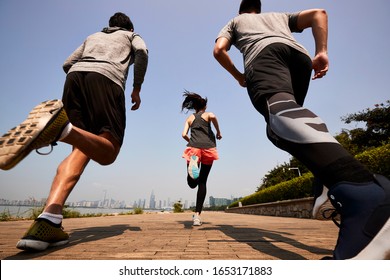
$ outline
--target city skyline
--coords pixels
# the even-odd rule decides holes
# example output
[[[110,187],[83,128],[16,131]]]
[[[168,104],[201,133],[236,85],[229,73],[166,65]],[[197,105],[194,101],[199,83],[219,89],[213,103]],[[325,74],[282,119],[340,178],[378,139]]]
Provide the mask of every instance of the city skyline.
[[[165,199],[157,199],[153,190],[149,198],[149,203],[147,198],[140,198],[130,201],[107,197],[107,192],[105,192],[103,200],[90,200],[68,201],[65,204],[70,207],[86,207],[95,208],[132,209],[136,208],[149,209],[171,209],[175,203],[180,202],[183,206],[184,210],[195,206],[195,201],[190,201],[181,199],[173,200],[169,197]],[[33,197],[30,197],[23,199],[10,200],[0,196],[0,205],[32,206],[45,206],[46,198],[37,199]],[[205,200],[204,207],[213,206],[227,205],[238,198],[219,198],[210,196]]]

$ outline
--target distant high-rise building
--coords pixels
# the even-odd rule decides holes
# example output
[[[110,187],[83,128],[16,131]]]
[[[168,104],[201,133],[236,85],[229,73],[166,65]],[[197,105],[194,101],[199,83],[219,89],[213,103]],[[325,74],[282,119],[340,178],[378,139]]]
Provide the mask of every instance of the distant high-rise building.
[[[230,205],[235,199],[220,198],[216,198],[212,196],[210,196],[209,199],[209,203],[211,207],[219,206],[223,206]]]
[[[149,208],[152,209],[156,209],[156,202],[154,192],[153,190],[150,197]]]

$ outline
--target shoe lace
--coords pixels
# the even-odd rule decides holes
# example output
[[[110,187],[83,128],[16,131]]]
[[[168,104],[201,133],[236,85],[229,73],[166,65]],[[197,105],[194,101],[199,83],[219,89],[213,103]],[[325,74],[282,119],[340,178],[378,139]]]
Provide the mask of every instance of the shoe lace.
[[[340,224],[338,220],[337,219],[337,215],[338,217],[339,213],[336,209],[332,208],[327,209],[323,210],[322,215],[325,219],[332,219],[332,220],[337,227],[340,227]]]
[[[37,154],[38,153],[40,155],[48,155],[52,152],[54,148],[52,148],[58,144],[55,142],[54,142],[50,144],[50,150],[47,152],[41,152],[40,149],[47,147],[49,146],[47,146],[41,147],[35,150]]]

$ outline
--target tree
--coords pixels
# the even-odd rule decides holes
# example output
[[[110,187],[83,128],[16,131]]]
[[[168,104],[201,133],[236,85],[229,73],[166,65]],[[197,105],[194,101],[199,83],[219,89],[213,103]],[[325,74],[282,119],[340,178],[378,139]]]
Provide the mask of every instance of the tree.
[[[353,143],[352,142],[350,136],[350,131],[343,129],[341,133],[335,136],[336,140],[347,150],[353,155],[359,154],[361,152],[361,148],[357,145]]]
[[[358,128],[350,130],[345,130],[335,138],[352,153],[355,154],[363,151],[370,147],[377,147],[389,142],[390,138],[390,100],[387,100],[385,103],[375,104],[373,109],[368,108],[360,112],[352,114],[349,114],[341,118],[347,125],[353,122],[361,122],[365,123],[365,128]]]
[[[305,173],[310,172],[305,165],[304,165],[298,160],[294,157],[292,157],[289,163],[285,163],[276,167],[263,177],[262,182],[257,189],[257,191],[277,184],[286,181],[290,180]]]

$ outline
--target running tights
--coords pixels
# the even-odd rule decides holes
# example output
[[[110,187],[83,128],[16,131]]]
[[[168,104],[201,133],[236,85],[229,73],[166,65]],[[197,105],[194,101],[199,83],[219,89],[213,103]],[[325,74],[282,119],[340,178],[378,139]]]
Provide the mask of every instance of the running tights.
[[[190,188],[194,189],[198,186],[196,203],[196,207],[195,212],[199,213],[200,214],[203,208],[203,206],[206,196],[207,188],[206,190],[206,185],[207,179],[211,169],[212,165],[210,165],[200,164],[200,173],[198,179],[194,179],[187,175],[187,182]]]
[[[358,161],[337,142],[335,138],[331,136],[325,124],[319,117],[309,110],[297,104],[292,94],[282,92],[267,96],[261,100],[261,104],[255,106],[264,117],[267,123],[267,136],[274,145],[288,152],[308,167],[309,170],[329,188],[339,182],[345,181],[358,183],[372,181],[373,177],[369,170]]]

